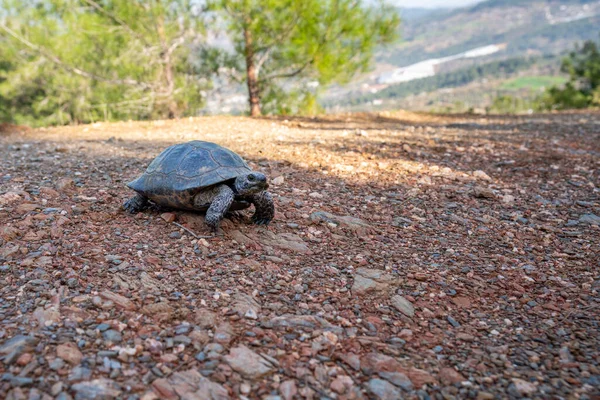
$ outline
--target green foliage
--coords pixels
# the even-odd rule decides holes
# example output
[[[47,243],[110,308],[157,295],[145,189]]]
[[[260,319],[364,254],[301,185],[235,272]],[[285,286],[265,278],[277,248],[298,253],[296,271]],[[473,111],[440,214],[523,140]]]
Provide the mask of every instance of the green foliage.
[[[530,110],[537,111],[539,110],[539,105],[536,100],[533,100],[515,96],[507,95],[502,95],[495,97],[491,105],[485,109],[490,113],[511,114],[522,113]]]
[[[395,10],[381,2],[377,7],[369,7],[356,0],[224,0],[218,2],[217,8],[227,20],[230,36],[233,40],[240,67],[245,68],[246,79],[250,76],[250,86],[255,85],[265,112],[278,113],[301,108],[303,106],[314,107],[314,102],[309,100],[313,95],[309,90],[297,89],[314,80],[321,86],[333,83],[345,83],[358,72],[367,70],[377,45],[388,43],[395,39],[399,20]]]
[[[600,51],[597,44],[593,41],[586,41],[581,47],[577,46],[563,61],[561,71],[569,75],[569,81],[562,87],[555,86],[549,89],[541,98],[541,102],[546,109],[575,109],[600,106]]]
[[[500,89],[509,90],[523,90],[521,89],[538,90],[548,88],[554,85],[560,85],[566,83],[567,79],[561,76],[540,75],[538,76],[523,76],[512,79],[505,82],[500,86]]]
[[[6,44],[3,54],[15,68],[4,73],[5,82],[0,82],[0,94],[9,104],[5,106],[12,119],[19,123],[42,124],[59,124],[85,122],[100,120],[160,118],[194,114],[203,103],[199,93],[206,83],[189,62],[190,53],[204,29],[202,11],[194,0],[157,0],[150,2],[138,0],[36,0],[28,2],[17,0],[0,0],[0,8],[3,12],[0,22],[0,40]]]

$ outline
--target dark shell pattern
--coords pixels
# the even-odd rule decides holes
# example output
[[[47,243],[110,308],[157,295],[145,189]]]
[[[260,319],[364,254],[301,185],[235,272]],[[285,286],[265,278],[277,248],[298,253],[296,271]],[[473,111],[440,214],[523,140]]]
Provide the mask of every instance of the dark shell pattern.
[[[249,173],[251,169],[241,157],[235,153],[214,143],[202,141],[193,141],[170,146],[155,158],[144,173],[137,179],[131,182],[127,186],[136,191],[151,198],[159,196],[168,196],[185,197],[190,196],[204,188],[233,179],[240,175]]]

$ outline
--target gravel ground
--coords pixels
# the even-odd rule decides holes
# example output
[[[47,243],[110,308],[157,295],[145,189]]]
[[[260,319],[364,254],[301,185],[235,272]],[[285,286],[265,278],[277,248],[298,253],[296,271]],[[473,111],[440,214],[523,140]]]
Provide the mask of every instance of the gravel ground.
[[[0,140],[0,398],[15,399],[438,399],[600,399],[600,114],[586,113],[515,117],[439,116],[399,112],[329,116],[321,119],[213,117],[168,121],[115,123],[21,131],[5,125]],[[225,219],[217,236],[212,236],[200,214],[154,208],[136,215],[123,214],[119,205],[132,194],[126,187],[166,145],[194,139],[211,140],[234,150],[269,177],[278,212],[268,228],[250,225],[250,210]]]

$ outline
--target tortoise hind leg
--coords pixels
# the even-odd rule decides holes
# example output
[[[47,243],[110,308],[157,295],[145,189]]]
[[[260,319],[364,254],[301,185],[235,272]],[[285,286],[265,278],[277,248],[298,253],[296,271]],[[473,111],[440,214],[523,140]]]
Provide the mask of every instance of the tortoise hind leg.
[[[123,209],[132,214],[138,213],[146,209],[149,205],[148,198],[139,194],[135,194],[137,195],[127,200],[123,205]]]
[[[232,189],[225,185],[220,185],[217,189],[217,194],[212,200],[206,214],[205,221],[213,230],[217,230],[219,224],[229,209],[234,200],[235,195]]]

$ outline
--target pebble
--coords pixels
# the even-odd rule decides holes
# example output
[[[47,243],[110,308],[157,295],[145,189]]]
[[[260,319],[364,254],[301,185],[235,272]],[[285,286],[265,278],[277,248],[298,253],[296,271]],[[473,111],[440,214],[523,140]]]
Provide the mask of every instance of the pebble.
[[[414,316],[415,311],[412,303],[402,296],[398,295],[394,295],[391,300],[392,306],[405,315],[411,318]]]
[[[452,316],[448,316],[447,319],[447,320],[453,327],[457,328],[461,326],[461,324],[455,320]]]
[[[366,385],[368,392],[372,395],[374,399],[381,400],[397,400],[402,398],[401,392],[393,385],[386,380],[378,379],[371,379]]]
[[[272,372],[273,370],[273,366],[263,358],[245,346],[241,345],[231,349],[229,354],[223,358],[230,365],[232,369],[239,373],[246,378],[257,379],[262,377]]]
[[[103,337],[105,341],[110,342],[116,344],[121,342],[122,341],[122,337],[121,333],[115,330],[111,329],[103,332]]]
[[[72,385],[71,389],[76,393],[75,400],[86,400],[109,399],[117,398],[121,395],[121,391],[115,382],[111,380],[102,378],[103,379],[97,379],[87,382],[82,382]]]
[[[169,234],[169,236],[170,238],[175,239],[180,239],[182,236],[180,232],[179,231],[175,231]]]

